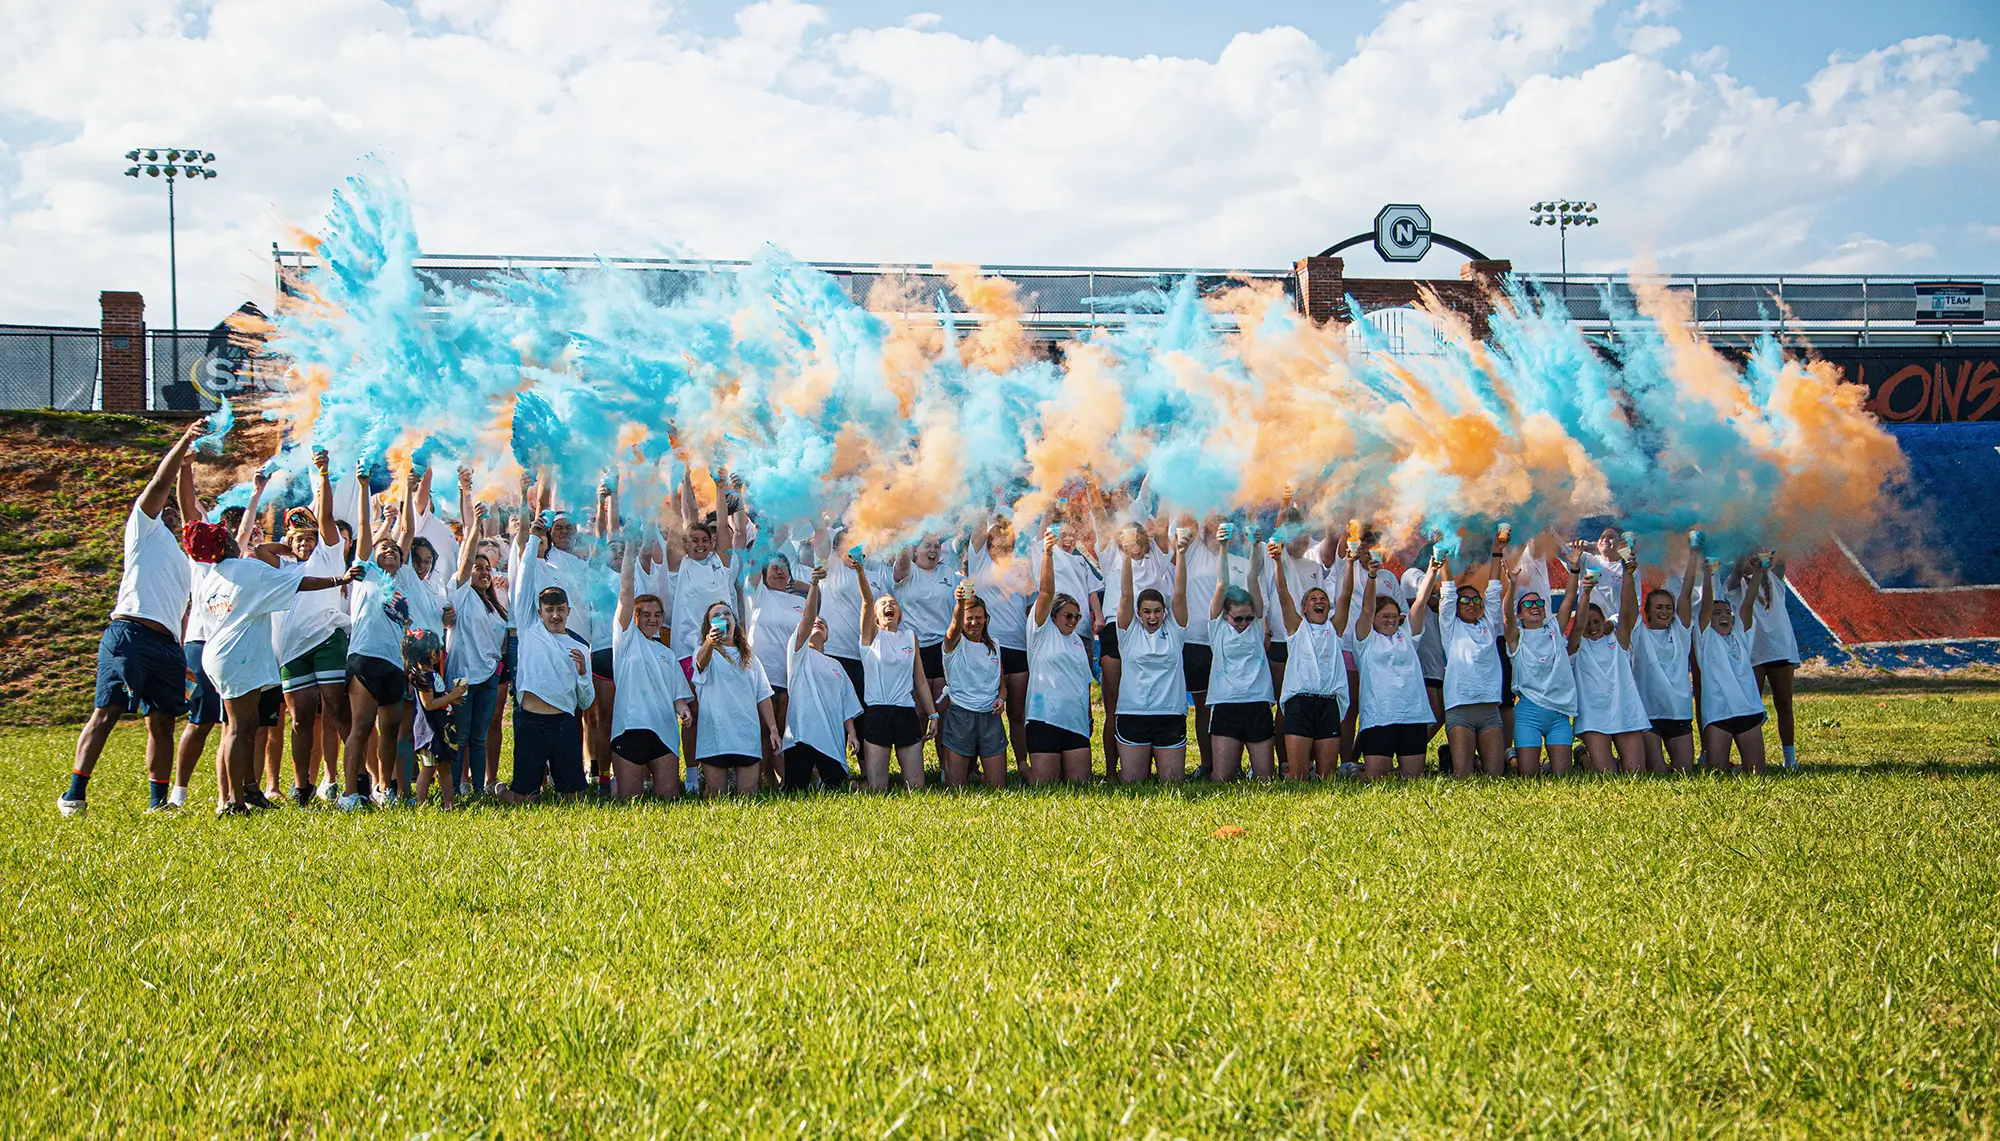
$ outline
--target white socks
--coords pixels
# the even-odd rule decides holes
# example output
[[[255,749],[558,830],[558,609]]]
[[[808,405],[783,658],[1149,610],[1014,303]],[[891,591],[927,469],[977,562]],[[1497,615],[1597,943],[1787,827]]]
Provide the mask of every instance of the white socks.
[[[168,796],[168,803],[175,807],[181,807],[185,805],[187,798],[188,790],[187,786],[171,786]]]

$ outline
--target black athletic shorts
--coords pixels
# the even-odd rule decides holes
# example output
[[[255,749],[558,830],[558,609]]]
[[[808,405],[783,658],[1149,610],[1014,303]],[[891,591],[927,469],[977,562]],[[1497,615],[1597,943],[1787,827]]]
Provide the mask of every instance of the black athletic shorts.
[[[590,666],[592,674],[596,677],[609,681],[615,681],[613,653],[611,649],[594,650],[590,655]]]
[[[1099,650],[1099,659],[1110,659],[1117,660],[1121,657],[1117,639],[1117,626],[1115,621],[1106,621],[1098,632]]]
[[[865,691],[865,675],[863,663],[858,657],[853,659],[838,657],[833,657],[834,661],[840,665],[846,673],[850,681],[857,699],[861,699]]]
[[[1272,640],[1267,643],[1267,660],[1274,664],[1285,664],[1288,660],[1288,642],[1280,640]]]
[[[1087,750],[1091,748],[1090,737],[1037,720],[1028,720],[1026,724],[1026,744],[1028,753],[1059,753],[1075,750]]]
[[[762,757],[739,754],[721,754],[698,759],[699,765],[730,769],[745,768],[762,763]]]
[[[925,723],[914,707],[890,705],[873,705],[865,707],[857,724],[857,733],[863,742],[883,747],[901,748],[919,744],[923,739]]]
[[[1736,717],[1719,719],[1709,724],[1725,730],[1734,736],[1760,726],[1766,720],[1767,714],[1761,711],[1754,714],[1748,714]]]
[[[1119,714],[1114,721],[1114,737],[1119,744],[1157,748],[1169,748],[1186,747],[1186,719],[1184,715],[1142,715]]]
[[[1691,720],[1683,719],[1653,719],[1651,723],[1652,732],[1664,741],[1673,740],[1693,735],[1693,724]]]
[[[1208,689],[1213,659],[1211,646],[1188,643],[1183,645],[1183,665],[1184,683],[1189,693],[1199,699],[1204,699]]]
[[[927,680],[941,680],[945,677],[942,642],[919,647],[919,654],[923,664],[924,674]]]
[[[404,669],[378,658],[350,653],[346,660],[346,672],[351,679],[359,680],[378,706],[395,705],[408,699],[408,681]]]
[[[1275,732],[1272,707],[1269,703],[1252,701],[1216,704],[1210,707],[1210,735],[1230,738],[1247,743],[1260,743],[1272,740]]]
[[[1515,696],[1512,680],[1513,669],[1510,654],[1503,652],[1499,654],[1501,669],[1501,685],[1499,705],[1502,710],[1511,709],[1515,703]]]
[[[1315,741],[1340,737],[1342,717],[1337,697],[1308,694],[1296,694],[1284,702],[1282,709],[1282,732],[1288,736],[1296,736]]]
[[[1422,755],[1426,753],[1430,732],[1429,723],[1405,723],[1374,726],[1360,730],[1358,736],[1359,751],[1362,755],[1393,757]]]
[[[1003,675],[1014,675],[1027,673],[1029,669],[1028,659],[1026,651],[1000,647],[1001,661],[1001,671]]]
[[[676,755],[674,750],[663,741],[655,731],[648,729],[627,729],[611,741],[612,749],[616,758],[633,764],[648,765],[664,756]]]

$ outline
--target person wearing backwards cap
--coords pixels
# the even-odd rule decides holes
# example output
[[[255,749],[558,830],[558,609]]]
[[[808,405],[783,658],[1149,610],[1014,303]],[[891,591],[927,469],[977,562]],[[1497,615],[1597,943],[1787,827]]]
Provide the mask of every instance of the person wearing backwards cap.
[[[500,798],[512,804],[525,803],[539,794],[546,776],[558,794],[571,795],[586,792],[579,712],[589,707],[596,696],[588,659],[589,640],[566,627],[572,606],[565,588],[542,584],[542,562],[525,549],[527,542],[545,539],[549,528],[538,518],[522,535],[516,552],[513,609],[518,615],[531,599],[534,616],[519,621],[519,638],[514,768],[511,784],[498,787]]]

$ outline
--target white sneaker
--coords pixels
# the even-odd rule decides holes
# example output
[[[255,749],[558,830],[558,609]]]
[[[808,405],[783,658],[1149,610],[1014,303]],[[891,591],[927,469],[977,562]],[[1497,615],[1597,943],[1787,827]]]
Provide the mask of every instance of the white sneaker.
[[[338,809],[345,812],[359,811],[367,803],[359,793],[341,795],[335,803]]]
[[[393,794],[385,787],[376,787],[371,794],[371,799],[376,806],[383,806],[389,803],[393,798]]]
[[[73,800],[60,796],[57,801],[58,811],[62,817],[73,817],[81,815],[86,811],[87,805],[86,800],[81,798]]]
[[[337,782],[328,781],[319,786],[318,791],[320,798],[330,803],[338,800],[341,796],[341,787]]]

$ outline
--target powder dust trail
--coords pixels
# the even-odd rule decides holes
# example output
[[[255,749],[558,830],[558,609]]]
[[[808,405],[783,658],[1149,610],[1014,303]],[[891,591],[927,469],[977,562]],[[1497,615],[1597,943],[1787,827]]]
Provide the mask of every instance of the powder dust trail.
[[[290,363],[286,394],[265,407],[296,446],[279,457],[277,487],[303,489],[312,445],[327,448],[338,472],[362,460],[403,471],[424,463],[467,466],[481,497],[507,497],[523,469],[546,471],[562,506],[587,513],[603,480],[621,484],[628,520],[668,501],[682,475],[712,504],[711,466],[742,476],[762,528],[803,534],[830,517],[873,550],[978,524],[1000,507],[1019,516],[1016,552],[1031,552],[1039,523],[1077,481],[1132,491],[1163,512],[1264,519],[1286,485],[1317,530],[1372,519],[1393,546],[1487,534],[1504,519],[1521,539],[1544,532],[1565,539],[1608,519],[1639,534],[1642,559],[1660,562],[1697,526],[1722,558],[1769,545],[1803,556],[1841,526],[1882,514],[1905,468],[1894,442],[1832,370],[1760,343],[1740,366],[1693,331],[1685,299],[1644,276],[1606,303],[1615,335],[1600,345],[1581,335],[1557,300],[1511,281],[1478,341],[1465,319],[1425,300],[1443,341],[1433,355],[1398,354],[1370,323],[1313,325],[1270,285],[1242,283],[1204,291],[1194,278],[1162,283],[1132,320],[1042,353],[1023,325],[1024,303],[1015,284],[957,264],[934,276],[878,277],[859,303],[843,281],[767,247],[744,267],[671,284],[607,265],[495,275],[473,288],[424,277],[409,198],[394,174],[376,165],[342,185],[314,245],[322,261],[273,314],[270,348]],[[946,287],[971,316],[938,311]]]

